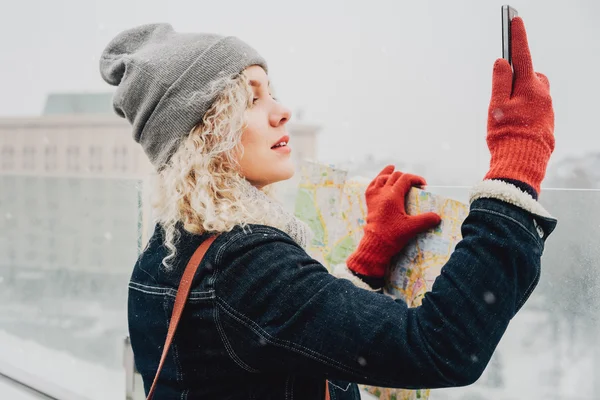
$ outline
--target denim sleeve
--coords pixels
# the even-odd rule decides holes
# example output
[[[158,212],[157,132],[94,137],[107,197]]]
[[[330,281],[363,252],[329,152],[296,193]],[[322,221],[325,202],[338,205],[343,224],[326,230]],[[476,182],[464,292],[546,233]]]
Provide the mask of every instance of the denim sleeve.
[[[549,218],[537,217],[522,209],[495,199],[477,199],[472,203],[470,212],[462,227],[463,237],[419,308],[408,308],[405,302],[355,286],[349,280],[336,278],[285,235],[275,229],[257,226],[249,233],[241,233],[231,239],[216,260],[218,272],[215,278],[215,318],[225,347],[234,361],[250,372],[307,374],[377,386],[411,388],[434,388],[468,385],[479,378],[510,321],[529,296],[539,280],[541,255],[546,237],[553,229],[555,221]]]

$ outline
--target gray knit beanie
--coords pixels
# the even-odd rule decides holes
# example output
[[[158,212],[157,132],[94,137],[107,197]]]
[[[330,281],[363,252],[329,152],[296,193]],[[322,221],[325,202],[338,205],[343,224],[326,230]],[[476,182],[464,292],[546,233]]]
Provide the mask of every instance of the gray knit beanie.
[[[133,137],[143,148],[155,168],[160,169],[165,165],[180,143],[201,120],[217,96],[212,91],[214,82],[223,77],[233,77],[252,65],[260,65],[267,71],[266,62],[254,49],[236,37],[225,37],[213,34],[175,32],[170,24],[149,24],[127,30],[119,34],[107,45],[100,58],[100,72],[106,82],[117,87],[113,100],[113,106],[116,113],[130,122],[133,128]]]

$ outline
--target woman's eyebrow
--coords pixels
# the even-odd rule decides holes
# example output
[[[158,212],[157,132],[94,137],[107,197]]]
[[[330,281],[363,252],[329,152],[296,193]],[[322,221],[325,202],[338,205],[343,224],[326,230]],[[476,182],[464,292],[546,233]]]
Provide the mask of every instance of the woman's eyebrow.
[[[260,81],[256,80],[250,80],[249,82],[250,86],[259,88],[260,86],[261,88],[262,84]],[[268,87],[270,88],[270,80],[268,83]]]

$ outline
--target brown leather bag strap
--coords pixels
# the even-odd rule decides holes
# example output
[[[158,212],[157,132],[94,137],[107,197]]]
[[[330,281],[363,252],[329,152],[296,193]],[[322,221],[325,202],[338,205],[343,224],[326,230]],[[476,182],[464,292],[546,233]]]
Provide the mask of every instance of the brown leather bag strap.
[[[203,258],[211,244],[213,243],[217,236],[211,236],[202,243],[196,250],[189,261],[182,277],[178,288],[165,342],[159,364],[151,387],[146,400],[151,400],[154,394],[157,382],[173,338],[189,294],[193,278]]]

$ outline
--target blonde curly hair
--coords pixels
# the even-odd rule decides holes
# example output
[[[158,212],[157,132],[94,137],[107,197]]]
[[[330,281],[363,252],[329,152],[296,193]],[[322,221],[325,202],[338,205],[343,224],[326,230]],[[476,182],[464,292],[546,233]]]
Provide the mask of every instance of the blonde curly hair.
[[[266,196],[256,195],[260,191],[253,187],[240,173],[238,161],[244,150],[240,140],[246,123],[245,112],[252,104],[253,94],[246,74],[242,73],[232,78],[224,78],[214,83],[210,93],[218,92],[215,102],[206,113],[201,121],[182,142],[166,166],[155,175],[154,191],[152,205],[157,220],[165,231],[165,245],[170,252],[161,263],[169,269],[169,261],[176,256],[176,245],[180,235],[176,224],[183,223],[185,230],[195,234],[201,234],[207,232],[227,232],[239,225],[243,227],[251,223],[268,225],[283,229],[285,221],[278,221],[279,209],[273,202],[265,201]],[[271,190],[268,186],[260,190],[262,194],[272,196]]]

